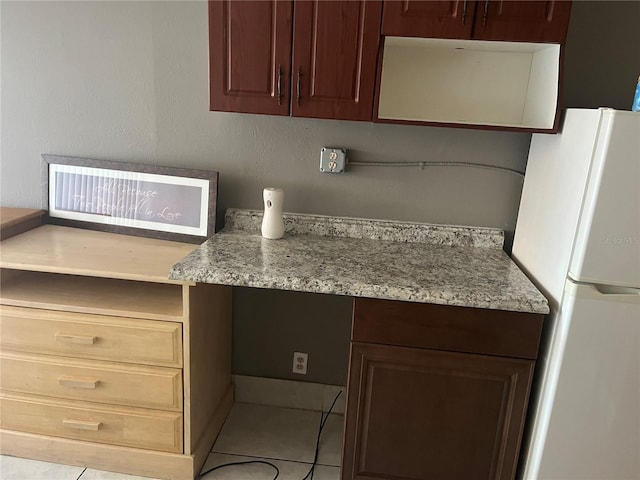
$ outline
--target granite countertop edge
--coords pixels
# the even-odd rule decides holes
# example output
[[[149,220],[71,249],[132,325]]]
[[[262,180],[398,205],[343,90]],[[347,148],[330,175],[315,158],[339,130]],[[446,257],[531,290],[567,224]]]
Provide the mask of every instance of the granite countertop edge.
[[[176,280],[349,296],[545,314],[549,312],[547,300],[502,250],[503,232],[496,229],[450,226],[299,214],[285,214],[285,236],[278,240],[263,239],[260,234],[262,211],[229,209],[226,215],[226,226],[172,268],[169,278]]]
[[[423,290],[419,292],[403,289],[392,289],[378,285],[354,286],[350,288],[338,287],[327,282],[318,283],[313,279],[296,278],[296,282],[283,282],[275,279],[246,277],[241,279],[228,274],[210,275],[191,275],[188,269],[173,268],[171,278],[195,282],[226,285],[239,287],[260,288],[355,297],[359,297],[422,303],[428,303],[453,306],[500,310],[540,314],[549,314],[548,301],[538,298],[525,299],[521,297],[510,301],[494,300],[490,298],[464,297],[442,293],[436,293]]]

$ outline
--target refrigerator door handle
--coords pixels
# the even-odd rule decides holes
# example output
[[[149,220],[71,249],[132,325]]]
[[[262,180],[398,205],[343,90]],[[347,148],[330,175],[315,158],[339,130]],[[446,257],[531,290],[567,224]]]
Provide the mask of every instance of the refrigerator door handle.
[[[594,286],[598,292],[604,295],[633,295],[640,296],[640,288],[628,287],[608,285],[595,284]]]
[[[609,285],[599,284],[581,283],[568,279],[565,285],[565,294],[576,297],[600,299],[600,300],[622,302],[626,302],[640,305],[640,288]]]

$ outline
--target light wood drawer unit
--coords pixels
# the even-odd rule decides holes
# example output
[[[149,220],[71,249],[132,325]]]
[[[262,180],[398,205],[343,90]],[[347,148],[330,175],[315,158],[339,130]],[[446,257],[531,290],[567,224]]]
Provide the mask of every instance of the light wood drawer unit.
[[[37,309],[6,306],[0,306],[0,346],[5,350],[40,353],[153,365],[180,367],[182,363],[182,324],[174,322],[165,322],[97,315],[91,315],[67,312],[59,312]]]
[[[182,373],[180,369],[133,365],[41,355],[17,354],[2,351],[0,355],[0,382],[3,390],[77,400],[178,411],[182,409]]]
[[[172,452],[182,452],[182,415],[178,412],[169,412],[145,409],[117,407],[76,402],[65,402],[37,397],[3,394],[0,420],[2,428],[66,438]]]
[[[0,453],[170,480],[191,480],[199,474],[233,401],[231,378],[231,287],[168,280],[169,269],[193,250],[195,245],[49,225],[44,225],[1,242],[0,267]]]

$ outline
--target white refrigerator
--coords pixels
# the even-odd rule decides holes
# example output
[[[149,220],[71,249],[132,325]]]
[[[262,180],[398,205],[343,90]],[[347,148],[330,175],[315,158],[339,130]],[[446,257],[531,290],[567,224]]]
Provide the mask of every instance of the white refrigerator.
[[[564,114],[561,130],[557,135],[533,134],[515,232],[512,257],[549,299],[551,311],[547,321],[535,378],[528,427],[522,450],[523,477],[528,480],[552,480],[596,479],[601,480],[640,480],[640,113],[605,109],[567,109]]]

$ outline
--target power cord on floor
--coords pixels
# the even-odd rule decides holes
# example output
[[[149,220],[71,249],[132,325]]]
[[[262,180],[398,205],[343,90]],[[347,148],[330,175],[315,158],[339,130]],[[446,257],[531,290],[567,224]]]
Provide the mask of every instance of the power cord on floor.
[[[253,464],[262,464],[267,465],[275,469],[275,475],[272,480],[276,480],[278,477],[280,472],[277,466],[269,462],[261,460],[254,460],[250,461],[235,462],[219,465],[208,470],[200,474],[199,479],[202,479],[204,475],[206,475],[211,472],[227,467],[233,466]]]
[[[322,413],[321,416],[320,426],[318,432],[314,457],[313,463],[309,471],[302,480],[313,480],[314,471],[316,466],[319,452],[319,447],[321,434],[325,424],[335,404],[339,397],[342,392],[340,390],[332,402],[332,404],[327,413],[326,416]]]
[[[339,391],[335,397],[326,415],[322,412],[316,443],[313,463],[308,473],[304,476],[302,480],[313,480],[313,477],[318,458],[320,440],[323,429],[342,391]],[[227,463],[213,467],[206,471],[201,473],[198,477],[198,480],[202,480],[204,476],[214,471],[224,468],[233,466],[253,464],[263,464],[272,467],[275,471],[275,475],[272,480],[276,480],[278,477],[280,472],[277,466],[267,461],[261,460],[252,460],[250,461],[246,461]]]

